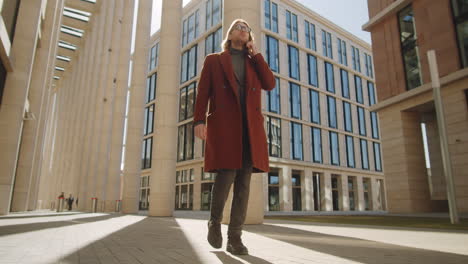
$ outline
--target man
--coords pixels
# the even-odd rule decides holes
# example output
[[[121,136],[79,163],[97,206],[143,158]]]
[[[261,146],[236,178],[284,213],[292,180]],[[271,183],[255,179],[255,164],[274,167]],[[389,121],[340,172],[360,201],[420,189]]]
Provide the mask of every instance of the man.
[[[222,244],[221,225],[223,210],[231,186],[234,182],[234,190],[228,234],[227,251],[233,254],[243,255],[248,254],[248,250],[241,241],[242,228],[245,220],[248,202],[251,173],[269,172],[269,163],[266,137],[264,127],[264,118],[261,111],[261,99],[262,89],[269,91],[275,87],[275,79],[263,57],[258,51],[250,28],[247,22],[241,19],[236,19],[232,23],[227,32],[222,44],[223,52],[209,55],[205,58],[204,64],[197,90],[193,123],[196,136],[206,141],[204,164],[204,172],[217,172],[212,194],[212,200],[210,216],[208,223],[208,242],[215,248],[221,248]],[[208,117],[206,113],[208,101],[209,105]]]

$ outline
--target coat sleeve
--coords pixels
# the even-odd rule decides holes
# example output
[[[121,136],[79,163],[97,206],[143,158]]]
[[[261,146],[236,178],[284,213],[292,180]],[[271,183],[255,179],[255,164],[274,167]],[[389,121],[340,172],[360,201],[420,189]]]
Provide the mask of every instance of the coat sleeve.
[[[198,85],[197,90],[194,113],[193,125],[194,127],[199,124],[206,124],[206,114],[208,101],[210,97],[212,89],[211,74],[211,68],[210,63],[212,55],[206,57],[204,63]]]
[[[269,91],[275,88],[275,78],[273,74],[268,65],[264,59],[261,53],[260,52],[253,56],[253,61],[259,78],[262,84],[262,89]]]

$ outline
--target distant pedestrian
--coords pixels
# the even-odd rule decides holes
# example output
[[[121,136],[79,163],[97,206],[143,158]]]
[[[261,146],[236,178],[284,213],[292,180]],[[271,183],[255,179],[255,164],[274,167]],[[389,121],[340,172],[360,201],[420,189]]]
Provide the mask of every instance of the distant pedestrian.
[[[74,199],[70,193],[69,199],[68,197],[67,201],[68,205],[68,210],[70,211],[72,210],[72,206],[74,201]]]

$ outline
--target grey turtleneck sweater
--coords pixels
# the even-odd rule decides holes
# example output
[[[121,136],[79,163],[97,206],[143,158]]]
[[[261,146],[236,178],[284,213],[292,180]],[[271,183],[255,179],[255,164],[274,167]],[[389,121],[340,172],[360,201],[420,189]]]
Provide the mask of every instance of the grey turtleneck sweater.
[[[245,51],[243,50],[238,50],[231,47],[230,52],[232,60],[233,69],[235,74],[235,78],[238,85],[238,92],[240,99],[241,106],[243,117],[245,118],[246,111],[245,110],[245,88],[246,90],[245,83]]]

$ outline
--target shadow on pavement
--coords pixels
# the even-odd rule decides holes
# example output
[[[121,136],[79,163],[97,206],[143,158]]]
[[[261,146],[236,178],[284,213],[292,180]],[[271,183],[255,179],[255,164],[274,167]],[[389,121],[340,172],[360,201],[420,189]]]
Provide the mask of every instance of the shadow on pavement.
[[[223,251],[212,251],[218,258],[222,263],[227,264],[236,264],[243,263],[231,255]],[[240,256],[235,256],[237,257],[244,260],[251,264],[273,264],[270,262],[255,256],[251,255],[242,255]]]
[[[315,251],[363,263],[377,263],[381,264],[406,263],[414,263],[435,264],[444,263],[463,264],[468,263],[468,256],[434,251],[390,244],[373,241],[325,234],[266,224],[261,225],[245,225],[244,230],[273,239],[284,242]]]
[[[202,263],[181,228],[173,217],[145,217],[144,219],[116,231],[63,257],[60,263],[117,263]]]
[[[69,219],[63,220],[63,219],[56,221],[52,220],[48,222],[42,222],[38,223],[10,225],[0,226],[0,237],[3,236],[15,234],[37,231],[52,228],[65,227],[65,226],[81,224],[107,220],[113,218],[123,216],[120,214],[111,214],[107,215],[101,215],[94,217],[90,217]],[[62,216],[61,214],[56,216]]]

